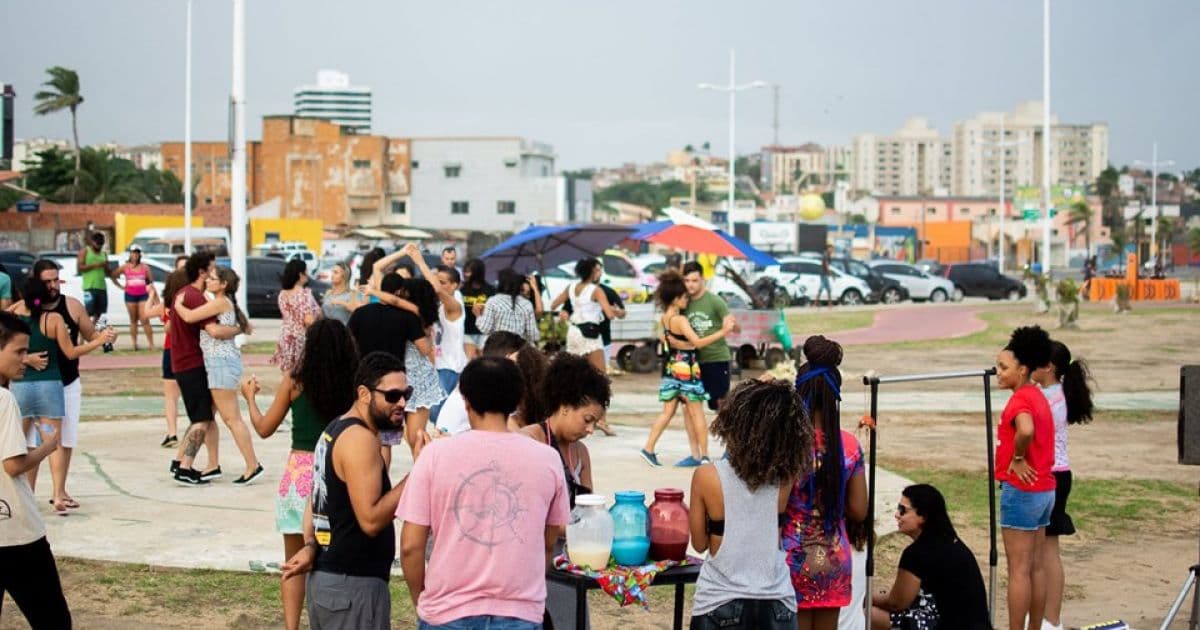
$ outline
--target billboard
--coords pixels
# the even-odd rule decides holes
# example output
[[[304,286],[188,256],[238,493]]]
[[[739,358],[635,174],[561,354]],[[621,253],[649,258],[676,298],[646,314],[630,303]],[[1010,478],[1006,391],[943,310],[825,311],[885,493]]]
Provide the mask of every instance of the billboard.
[[[1014,192],[1013,203],[1014,209],[1021,211],[1023,219],[1027,221],[1035,221],[1041,217],[1042,192],[1041,187],[1031,187],[1017,187]],[[1066,211],[1072,203],[1085,199],[1086,191],[1084,187],[1079,185],[1057,185],[1051,187],[1051,217],[1055,216],[1058,211]]]

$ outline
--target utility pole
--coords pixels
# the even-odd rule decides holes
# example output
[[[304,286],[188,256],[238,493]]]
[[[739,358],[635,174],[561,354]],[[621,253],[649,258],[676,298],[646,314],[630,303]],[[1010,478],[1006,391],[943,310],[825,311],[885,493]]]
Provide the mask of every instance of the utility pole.
[[[246,243],[247,224],[246,217],[246,193],[247,189],[246,174],[245,101],[245,0],[232,0],[233,13],[231,111],[233,127],[231,154],[231,194],[230,251],[233,270],[242,278],[247,278]],[[236,300],[241,304],[246,305],[247,282],[241,282]]]
[[[1051,251],[1051,185],[1050,165],[1052,134],[1050,124],[1050,113],[1051,109],[1050,98],[1051,90],[1050,59],[1050,0],[1043,0],[1043,132],[1042,161],[1043,171],[1042,175],[1043,223],[1042,274],[1049,277],[1050,273]]]
[[[780,129],[779,117],[780,101],[780,84],[772,84],[774,112],[773,113],[773,146],[778,147],[780,143],[779,129]]]

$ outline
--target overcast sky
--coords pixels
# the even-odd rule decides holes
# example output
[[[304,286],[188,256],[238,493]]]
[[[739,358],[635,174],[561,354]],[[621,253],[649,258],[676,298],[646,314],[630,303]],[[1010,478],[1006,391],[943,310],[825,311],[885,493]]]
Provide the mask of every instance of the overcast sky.
[[[1041,2],[1034,0],[883,0],[801,1],[621,0],[400,1],[394,0],[246,0],[248,138],[260,138],[262,114],[291,113],[293,88],[314,81],[317,69],[339,69],[374,91],[373,131],[385,135],[520,135],[553,144],[562,168],[662,160],[668,150],[709,140],[722,155],[728,147],[728,100],[723,94],[696,90],[696,83],[728,81],[728,50],[736,48],[738,81],[763,80],[781,84],[781,141],[787,145],[805,142],[848,144],[856,132],[892,133],[910,116],[924,116],[946,136],[954,123],[982,111],[1002,111],[1041,96]],[[155,143],[183,138],[185,0],[4,0],[0,5],[4,29],[0,81],[16,85],[16,137],[70,137],[68,115],[33,116],[33,97],[50,66],[61,65],[78,71],[86,100],[79,112],[81,142]],[[1111,160],[1118,165],[1151,158],[1151,143],[1157,138],[1160,159],[1175,159],[1174,169],[1200,167],[1199,3],[1195,0],[1054,0],[1052,8],[1053,111],[1065,122],[1105,121],[1111,127]],[[231,1],[194,0],[194,139],[225,140],[231,68]],[[769,89],[739,95],[737,150],[747,153],[771,141],[772,97]]]

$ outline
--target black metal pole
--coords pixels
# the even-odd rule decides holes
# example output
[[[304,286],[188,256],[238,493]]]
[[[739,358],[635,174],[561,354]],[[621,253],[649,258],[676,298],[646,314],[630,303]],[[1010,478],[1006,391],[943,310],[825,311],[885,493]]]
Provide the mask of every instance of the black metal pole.
[[[870,428],[869,439],[869,447],[870,459],[868,471],[868,505],[866,521],[869,526],[868,533],[873,534],[875,527],[875,514],[876,494],[877,416],[879,377],[873,376],[865,379],[870,387],[870,416],[873,424]],[[870,627],[871,619],[870,597],[873,587],[873,579],[875,574],[874,563],[874,549],[875,543],[874,536],[868,534],[867,541],[866,574],[865,587],[867,605],[862,612],[866,618],[866,627]]]
[[[995,367],[984,371],[983,380],[987,441],[987,478],[989,506],[989,627],[994,627],[997,569],[998,565],[996,500],[993,421],[991,401],[990,379],[996,372]]]

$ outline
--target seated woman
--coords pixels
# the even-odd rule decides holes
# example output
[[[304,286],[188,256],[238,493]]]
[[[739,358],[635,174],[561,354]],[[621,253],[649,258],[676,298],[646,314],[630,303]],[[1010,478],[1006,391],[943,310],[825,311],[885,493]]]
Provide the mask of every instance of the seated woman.
[[[696,584],[691,629],[696,630],[727,628],[791,630],[796,627],[796,599],[785,554],[781,547],[779,531],[794,482],[804,473],[812,470],[814,430],[800,397],[786,381],[744,381],[724,400],[711,429],[726,445],[727,458],[699,466],[692,477],[689,522],[693,547],[699,552],[709,551],[709,557],[703,564]]]
[[[948,515],[945,500],[937,489],[927,484],[916,484],[904,488],[895,516],[899,531],[914,540],[902,553],[895,582],[887,594],[877,594],[872,597],[872,629],[877,630],[916,628],[922,630],[946,629],[979,630],[989,628],[985,588],[978,564],[972,552],[958,537]]]

